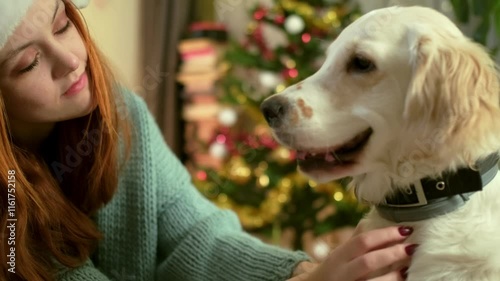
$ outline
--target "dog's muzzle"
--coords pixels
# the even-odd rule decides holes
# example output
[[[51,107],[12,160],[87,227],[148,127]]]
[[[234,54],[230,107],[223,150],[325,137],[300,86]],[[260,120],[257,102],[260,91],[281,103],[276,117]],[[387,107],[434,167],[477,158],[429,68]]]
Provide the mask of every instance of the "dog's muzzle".
[[[289,103],[286,98],[281,96],[277,95],[271,97],[267,99],[261,104],[260,108],[266,120],[270,127],[274,128],[278,128],[283,125],[285,119],[290,108]]]

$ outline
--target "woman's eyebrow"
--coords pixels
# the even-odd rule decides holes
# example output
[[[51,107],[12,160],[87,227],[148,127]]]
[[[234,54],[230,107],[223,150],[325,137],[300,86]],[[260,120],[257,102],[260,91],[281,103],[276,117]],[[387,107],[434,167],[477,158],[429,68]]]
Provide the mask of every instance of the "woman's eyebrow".
[[[22,45],[16,49],[11,51],[6,55],[4,60],[0,63],[0,67],[1,67],[9,60],[14,57],[19,53],[33,44],[35,43],[32,41],[29,42]],[[51,24],[53,24],[57,15],[60,5],[60,0],[56,0],[56,5],[55,10],[52,17],[52,21]]]
[[[31,41],[31,42],[26,43],[22,45],[18,48],[9,52],[6,56],[4,60],[0,63],[0,68],[3,67],[4,64],[14,57],[19,53],[33,44],[34,42]]]

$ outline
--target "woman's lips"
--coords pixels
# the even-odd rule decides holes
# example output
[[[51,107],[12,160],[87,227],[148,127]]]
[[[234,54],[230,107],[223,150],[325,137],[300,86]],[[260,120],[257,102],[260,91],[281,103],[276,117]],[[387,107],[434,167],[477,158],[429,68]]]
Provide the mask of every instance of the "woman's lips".
[[[79,79],[79,80],[74,83],[64,94],[64,96],[70,96],[75,95],[80,92],[87,86],[88,82],[88,77],[86,72],[84,72]]]

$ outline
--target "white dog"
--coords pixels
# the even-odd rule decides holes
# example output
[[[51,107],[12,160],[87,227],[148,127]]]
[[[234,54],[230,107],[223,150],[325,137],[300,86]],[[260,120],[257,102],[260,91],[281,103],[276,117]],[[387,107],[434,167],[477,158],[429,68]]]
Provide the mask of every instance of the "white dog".
[[[500,281],[500,178],[497,174],[497,163],[500,146],[500,128],[499,87],[497,71],[487,52],[479,45],[466,38],[448,18],[432,9],[420,7],[390,7],[368,13],[346,28],[328,49],[326,61],[314,75],[267,99],[261,108],[277,139],[283,144],[297,151],[299,169],[319,183],[350,176],[359,199],[374,206],[367,217],[369,229],[393,225],[412,225],[415,230],[408,242],[420,244],[412,260],[407,281]]]

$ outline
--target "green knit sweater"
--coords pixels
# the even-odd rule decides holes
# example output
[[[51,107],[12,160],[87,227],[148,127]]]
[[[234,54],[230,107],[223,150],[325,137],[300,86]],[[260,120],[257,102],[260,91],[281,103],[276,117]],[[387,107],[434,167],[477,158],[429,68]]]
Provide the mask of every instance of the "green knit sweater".
[[[303,252],[292,252],[267,245],[243,232],[236,215],[232,212],[219,209],[203,197],[192,184],[190,176],[176,157],[168,148],[156,124],[143,100],[130,92],[125,91],[126,102],[133,127],[133,142],[131,156],[120,177],[118,190],[111,202],[98,212],[96,222],[105,237],[100,243],[97,251],[85,265],[77,269],[61,272],[58,280],[71,281],[95,281],[190,280],[194,281],[219,280],[238,281],[287,280],[298,262],[309,259]]]

